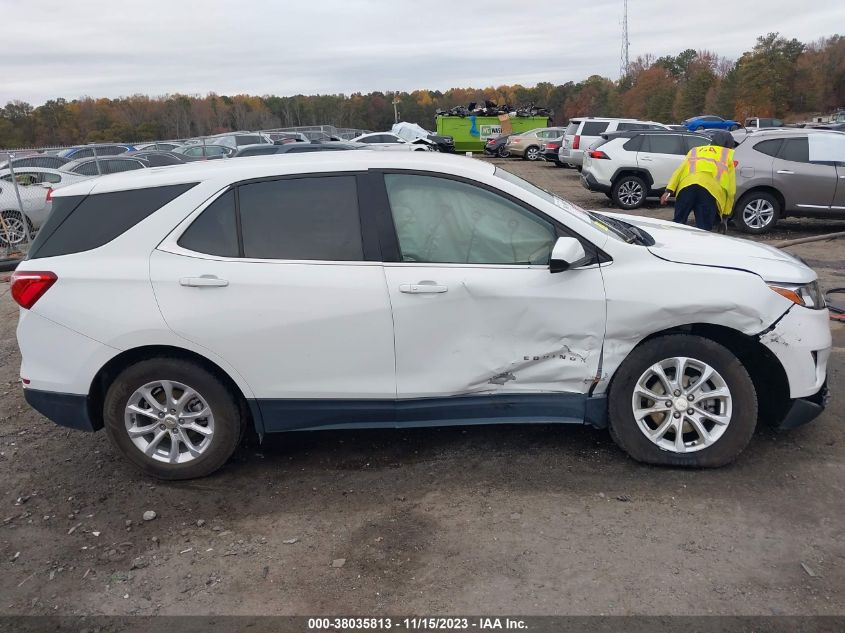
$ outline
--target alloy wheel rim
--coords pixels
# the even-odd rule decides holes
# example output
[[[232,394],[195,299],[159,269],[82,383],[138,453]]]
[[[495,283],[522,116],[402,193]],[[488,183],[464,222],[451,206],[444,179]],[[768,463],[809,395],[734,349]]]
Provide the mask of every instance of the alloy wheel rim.
[[[215,426],[213,413],[205,398],[196,390],[183,383],[166,380],[158,380],[144,384],[131,395],[125,408],[125,428],[133,444],[147,456],[157,461],[170,464],[182,464],[196,460],[208,450],[213,440]]]
[[[760,229],[764,228],[770,224],[774,217],[774,207],[769,201],[759,198],[750,201],[743,210],[743,222],[752,229]]]
[[[0,238],[10,244],[18,244],[22,242],[26,239],[26,233],[22,218],[17,215],[4,215],[3,218],[6,227],[0,226]]]
[[[696,359],[685,357],[673,357],[661,361],[646,369],[636,382],[632,398],[632,411],[637,424],[643,434],[653,443],[663,450],[680,454],[694,452],[707,448],[719,440],[728,428],[732,414],[732,396],[725,380],[713,367]]]
[[[619,188],[619,199],[621,203],[627,206],[631,206],[639,204],[642,199],[643,194],[642,187],[637,183],[633,181],[626,181]]]
[[[529,160],[536,160],[539,154],[539,150],[535,148],[530,148],[528,151],[528,156]]]

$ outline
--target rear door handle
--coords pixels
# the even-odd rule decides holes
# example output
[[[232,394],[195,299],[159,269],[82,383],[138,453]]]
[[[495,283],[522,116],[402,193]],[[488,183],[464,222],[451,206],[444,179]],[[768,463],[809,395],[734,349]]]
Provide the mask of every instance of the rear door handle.
[[[431,294],[444,293],[448,291],[448,287],[443,285],[419,283],[417,284],[402,284],[399,286],[400,292],[411,294],[424,294],[429,293]]]
[[[795,172],[791,170],[778,170],[777,173],[779,174],[783,174],[794,175]]]
[[[228,286],[228,280],[222,279],[212,275],[205,275],[198,277],[184,277],[180,279],[179,285],[189,287],[223,287]]]

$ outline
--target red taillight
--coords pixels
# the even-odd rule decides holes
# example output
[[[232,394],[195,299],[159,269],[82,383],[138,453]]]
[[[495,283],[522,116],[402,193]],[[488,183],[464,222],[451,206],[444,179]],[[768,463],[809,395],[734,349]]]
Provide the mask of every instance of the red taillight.
[[[52,200],[53,189],[49,187],[47,189],[46,201],[49,202],[53,201]]]
[[[57,276],[53,272],[23,271],[16,271],[12,274],[10,283],[11,287],[11,294],[14,301],[24,309],[30,309],[47,291],[57,280]]]
[[[561,144],[558,142],[551,142],[545,144],[545,148],[549,150],[552,150],[559,149]]]
[[[589,154],[591,158],[596,159],[609,159],[608,155],[602,151],[598,150],[594,150],[589,153]]]
[[[573,149],[579,149],[580,143],[580,136],[576,135],[573,137],[572,148]]]

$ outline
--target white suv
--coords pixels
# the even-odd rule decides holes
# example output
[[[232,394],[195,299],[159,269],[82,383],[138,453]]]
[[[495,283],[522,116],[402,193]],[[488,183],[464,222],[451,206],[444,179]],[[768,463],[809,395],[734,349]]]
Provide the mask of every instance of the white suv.
[[[605,134],[585,151],[581,174],[581,184],[589,190],[605,193],[619,207],[626,210],[636,209],[643,205],[648,197],[658,197],[665,189],[672,175],[690,149],[697,146],[708,145],[712,140],[703,134],[687,133],[672,131],[636,131]]]
[[[436,153],[328,152],[191,164],[109,176],[61,189],[55,196],[53,213],[12,278],[11,295],[21,305],[18,335],[22,356],[21,377],[29,404],[60,425],[91,431],[104,427],[116,448],[146,473],[171,480],[206,475],[224,464],[249,426],[259,434],[295,430],[530,422],[585,423],[610,430],[619,445],[640,461],[689,466],[718,466],[733,460],[751,438],[759,414],[785,428],[809,421],[824,407],[826,367],[832,344],[827,314],[814,272],[786,252],[657,220],[588,213],[488,163]],[[693,288],[694,292],[654,292],[654,278],[665,288]]]
[[[575,119],[571,119],[563,137],[563,141],[558,154],[560,163],[580,169],[582,165],[584,152],[591,144],[600,138],[602,134],[620,131],[643,130],[668,129],[666,125],[660,123],[633,119],[589,117],[580,117]]]

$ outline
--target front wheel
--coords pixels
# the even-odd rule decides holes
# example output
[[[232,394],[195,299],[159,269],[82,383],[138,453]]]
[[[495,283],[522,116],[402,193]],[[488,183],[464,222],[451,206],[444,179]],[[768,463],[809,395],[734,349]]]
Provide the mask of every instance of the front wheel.
[[[535,146],[529,146],[525,151],[523,157],[525,160],[532,161],[537,161],[540,157],[540,152],[539,147]]]
[[[748,193],[741,198],[735,207],[732,218],[742,231],[752,234],[761,234],[770,231],[774,226],[782,210],[780,202],[775,196],[767,192],[761,191]]]
[[[227,461],[238,445],[244,428],[244,416],[235,396],[219,378],[199,365],[182,359],[161,357],[142,361],[122,371],[107,390],[103,413],[107,435],[115,447],[143,472],[161,479],[174,480],[202,477],[212,473]]]
[[[620,208],[627,210],[637,209],[643,205],[646,199],[646,192],[647,188],[644,180],[638,176],[628,175],[617,179],[613,184],[611,191],[612,200]]]
[[[692,335],[668,335],[650,340],[636,348],[622,364],[612,382],[609,396],[610,428],[614,441],[633,458],[645,463],[693,467],[718,467],[732,462],[745,447],[753,435],[757,417],[757,397],[751,378],[743,365],[727,348],[709,339]]]

